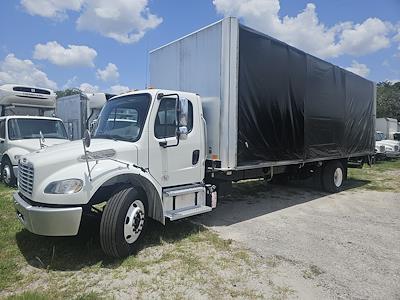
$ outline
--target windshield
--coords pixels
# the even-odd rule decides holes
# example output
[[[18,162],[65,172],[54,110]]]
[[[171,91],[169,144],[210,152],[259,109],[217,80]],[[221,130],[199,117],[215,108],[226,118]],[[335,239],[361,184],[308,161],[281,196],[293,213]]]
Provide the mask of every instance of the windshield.
[[[385,139],[385,137],[383,133],[381,132],[376,132],[375,135],[375,140],[377,141],[381,141]]]
[[[18,118],[16,119],[10,119],[8,123],[8,132],[10,140],[27,139],[40,138],[40,131],[45,138],[68,139],[66,131],[64,126],[62,122],[58,120],[40,119],[26,119]]]
[[[94,133],[94,138],[106,138],[129,141],[137,141],[140,137],[147,114],[151,98],[149,94],[138,94],[134,95],[124,96],[111,100],[106,103],[99,116],[97,123],[97,127]]]

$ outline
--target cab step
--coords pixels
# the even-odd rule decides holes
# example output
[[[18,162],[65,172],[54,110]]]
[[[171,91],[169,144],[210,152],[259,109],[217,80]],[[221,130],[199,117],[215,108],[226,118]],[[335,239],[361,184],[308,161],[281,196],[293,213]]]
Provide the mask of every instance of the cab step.
[[[212,208],[208,206],[191,206],[189,207],[182,208],[180,209],[167,211],[164,216],[172,221],[173,221],[184,218],[204,213],[209,212],[213,209]]]

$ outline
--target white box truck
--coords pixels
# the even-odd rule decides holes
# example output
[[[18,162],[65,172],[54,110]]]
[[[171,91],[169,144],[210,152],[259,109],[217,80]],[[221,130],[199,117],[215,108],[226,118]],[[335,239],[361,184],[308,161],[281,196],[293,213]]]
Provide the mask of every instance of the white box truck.
[[[386,139],[393,140],[394,140],[394,134],[399,132],[398,127],[398,123],[397,119],[391,118],[377,118],[376,121],[376,131],[379,131],[383,133]]]
[[[55,93],[48,89],[19,85],[8,84],[0,87],[0,108],[1,112],[0,121],[0,169],[1,178],[6,185],[15,186],[18,174],[18,161],[21,156],[44,147],[66,142],[68,141],[64,125],[60,119],[49,117],[54,114],[55,102]]]
[[[380,145],[385,145],[385,156],[388,158],[396,158],[400,157],[400,135],[398,131],[398,123],[397,119],[391,118],[376,118],[376,143]]]
[[[71,140],[81,139],[85,130],[90,127],[91,123],[96,120],[102,108],[108,99],[114,96],[113,94],[103,93],[88,93],[86,94],[82,93],[73,95],[61,97],[56,100],[56,116],[62,119],[66,126],[68,135]]]
[[[315,174],[320,177],[324,189],[329,192],[341,191],[349,164],[369,162],[374,152],[375,88],[373,83],[276,40],[239,24],[236,18],[228,18],[151,52],[150,57],[151,84],[161,88],[134,91],[111,98],[103,107],[92,135],[86,134],[84,140],[40,150],[20,159],[21,177],[31,179],[33,184],[27,188],[21,186],[14,196],[15,208],[19,219],[29,231],[40,235],[55,236],[70,236],[78,234],[82,218],[96,214],[100,219],[100,242],[105,254],[117,257],[129,255],[143,236],[149,217],[163,223],[211,211],[217,204],[217,193],[234,181],[251,178],[271,179],[277,176],[305,177]]]

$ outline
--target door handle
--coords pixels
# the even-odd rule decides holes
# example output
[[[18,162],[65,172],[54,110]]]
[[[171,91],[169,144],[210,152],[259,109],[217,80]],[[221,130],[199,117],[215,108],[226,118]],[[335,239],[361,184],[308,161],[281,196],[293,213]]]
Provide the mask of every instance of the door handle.
[[[192,165],[196,165],[197,164],[199,160],[200,150],[194,150],[192,154]]]

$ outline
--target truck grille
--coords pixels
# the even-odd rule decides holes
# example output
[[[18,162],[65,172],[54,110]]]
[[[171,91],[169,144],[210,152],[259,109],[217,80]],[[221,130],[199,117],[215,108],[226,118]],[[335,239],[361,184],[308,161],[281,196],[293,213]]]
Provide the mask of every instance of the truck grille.
[[[381,145],[383,146],[380,146],[380,152],[383,153],[385,152],[385,146]]]
[[[24,193],[30,195],[32,195],[33,184],[34,180],[34,170],[33,165],[27,162],[21,162],[21,160],[18,164],[18,182],[19,190]]]

